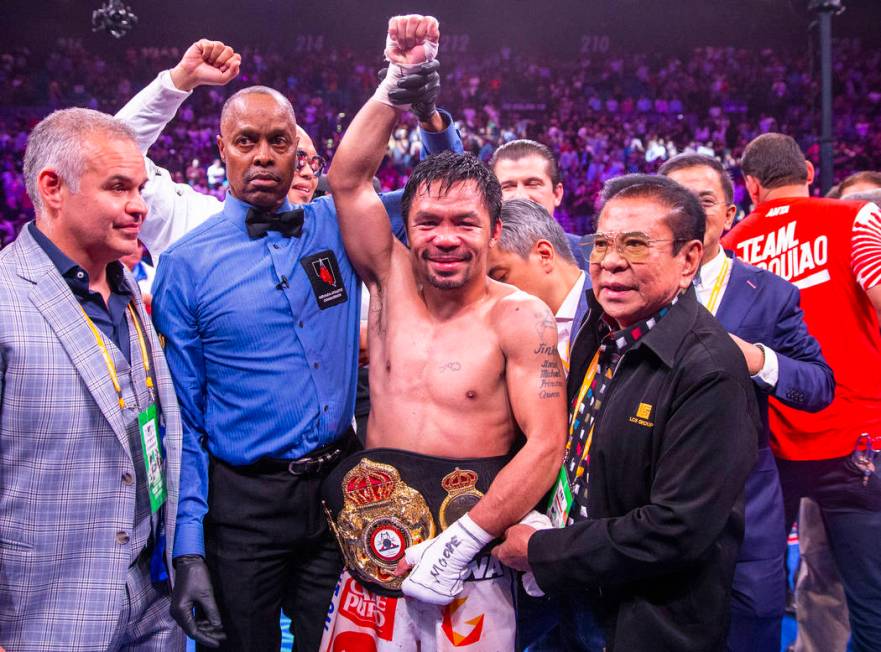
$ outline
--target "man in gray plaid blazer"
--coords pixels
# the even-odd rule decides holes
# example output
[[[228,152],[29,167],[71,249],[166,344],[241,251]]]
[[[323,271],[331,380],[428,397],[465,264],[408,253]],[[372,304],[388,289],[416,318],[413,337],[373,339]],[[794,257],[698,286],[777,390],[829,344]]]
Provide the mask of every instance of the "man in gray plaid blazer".
[[[111,117],[88,109],[70,109],[54,113],[34,128],[25,155],[25,178],[38,216],[0,256],[0,646],[11,652],[135,650],[184,651],[185,637],[169,615],[169,560],[161,555],[164,540],[173,541],[177,503],[181,437],[180,416],[167,366],[134,280],[116,259],[133,251],[147,210],[139,193],[146,180],[143,159],[128,128]]]

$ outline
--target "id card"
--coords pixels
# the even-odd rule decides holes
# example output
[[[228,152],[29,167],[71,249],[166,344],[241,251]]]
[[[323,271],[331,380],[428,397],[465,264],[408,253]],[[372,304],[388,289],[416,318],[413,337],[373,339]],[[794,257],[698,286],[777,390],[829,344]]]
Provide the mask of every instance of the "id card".
[[[573,496],[571,491],[565,466],[566,465],[562,465],[557,480],[555,484],[548,505],[547,514],[554,528],[561,528],[565,526],[573,503]]]
[[[146,470],[147,485],[152,513],[156,513],[163,505],[167,497],[167,493],[162,464],[163,459],[159,434],[159,428],[156,403],[154,403],[138,415],[138,422]]]

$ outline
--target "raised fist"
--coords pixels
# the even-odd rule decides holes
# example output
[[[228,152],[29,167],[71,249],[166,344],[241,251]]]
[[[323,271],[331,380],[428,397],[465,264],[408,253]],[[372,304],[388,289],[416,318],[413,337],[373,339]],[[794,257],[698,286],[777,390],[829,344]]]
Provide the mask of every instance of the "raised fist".
[[[171,71],[171,77],[174,84],[178,89],[188,91],[201,85],[225,85],[238,75],[241,62],[241,56],[223,42],[201,39],[188,48],[180,61]]]
[[[435,47],[430,57],[427,53],[425,42],[436,44],[439,42],[439,23],[435,17],[414,14],[410,15],[393,17],[389,21],[387,45],[385,55],[390,62],[398,64],[418,64],[434,58]]]

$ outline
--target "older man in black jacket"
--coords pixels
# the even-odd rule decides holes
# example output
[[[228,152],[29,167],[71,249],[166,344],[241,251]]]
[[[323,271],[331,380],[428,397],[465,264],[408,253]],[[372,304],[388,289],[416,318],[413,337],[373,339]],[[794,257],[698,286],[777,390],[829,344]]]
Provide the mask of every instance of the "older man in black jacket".
[[[743,485],[755,458],[760,422],[750,379],[742,354],[724,329],[697,301],[691,282],[701,260],[705,215],[695,197],[668,178],[632,175],[611,182],[589,259],[593,288],[590,310],[573,346],[568,388],[571,411],[568,449],[548,512],[561,528],[539,531],[514,525],[495,554],[506,564],[533,573],[539,587],[546,593],[561,594],[561,632],[567,649],[580,649],[578,615],[593,608],[605,626],[609,650],[699,652],[724,649],[734,568],[743,531]]]

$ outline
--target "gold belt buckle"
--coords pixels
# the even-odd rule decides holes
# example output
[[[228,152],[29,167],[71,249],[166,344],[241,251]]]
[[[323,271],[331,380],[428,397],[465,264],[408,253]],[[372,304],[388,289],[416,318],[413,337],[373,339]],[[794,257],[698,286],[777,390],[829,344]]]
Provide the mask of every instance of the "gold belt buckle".
[[[404,578],[395,576],[394,571],[406,548],[435,536],[435,524],[427,503],[420,493],[403,482],[397,469],[391,465],[374,462],[365,457],[343,477],[341,487],[345,503],[335,522],[329,518],[349,568],[387,589],[398,590]]]

